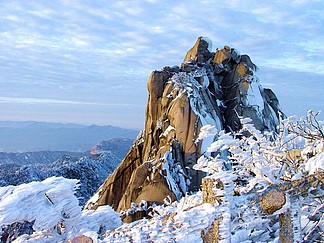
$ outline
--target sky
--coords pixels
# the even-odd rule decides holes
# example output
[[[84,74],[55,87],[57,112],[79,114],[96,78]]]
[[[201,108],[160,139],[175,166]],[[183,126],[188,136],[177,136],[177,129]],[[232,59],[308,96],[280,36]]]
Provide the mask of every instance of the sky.
[[[0,120],[28,120],[86,124],[113,125],[130,128],[142,129],[144,124],[145,110],[147,98],[147,80],[151,72],[166,66],[180,65],[186,53],[193,45],[199,36],[208,37],[213,43],[213,50],[228,45],[237,49],[242,53],[248,54],[259,68],[257,74],[263,87],[272,88],[278,97],[282,108],[287,115],[304,116],[308,109],[323,111],[319,118],[324,120],[324,1],[301,0],[289,1],[232,0],[222,1],[174,1],[140,0],[136,1],[72,0],[0,0]]]

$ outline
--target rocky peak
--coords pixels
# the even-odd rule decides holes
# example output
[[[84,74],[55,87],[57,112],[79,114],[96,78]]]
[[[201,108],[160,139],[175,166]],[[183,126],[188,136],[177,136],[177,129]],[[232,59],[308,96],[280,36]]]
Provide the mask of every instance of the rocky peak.
[[[208,61],[213,55],[209,50],[211,48],[210,44],[207,39],[202,38],[204,37],[199,37],[196,42],[194,46],[188,51],[184,59],[184,62],[188,62],[193,61],[200,63],[204,63]]]
[[[183,63],[178,67],[165,67],[160,71],[153,71],[149,78],[147,87],[149,93],[147,105],[145,126],[119,167],[106,180],[86,206],[88,208],[95,208],[101,205],[110,204],[116,211],[124,211],[131,207],[132,203],[139,204],[143,199],[149,203],[163,203],[166,197],[171,201],[179,199],[188,192],[199,188],[203,174],[192,169],[202,152],[202,144],[197,139],[201,126],[208,124],[213,125],[220,130],[234,131],[240,128],[240,118],[249,117],[253,120],[255,127],[261,131],[275,131],[278,122],[280,110],[278,101],[274,93],[269,89],[263,89],[254,73],[258,69],[249,56],[240,54],[236,49],[227,46],[212,53],[209,42],[204,37],[199,37],[195,44],[186,55]]]

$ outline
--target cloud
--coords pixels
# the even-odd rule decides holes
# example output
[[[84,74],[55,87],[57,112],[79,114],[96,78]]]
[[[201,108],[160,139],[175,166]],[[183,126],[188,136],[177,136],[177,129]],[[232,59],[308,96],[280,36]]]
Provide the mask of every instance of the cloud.
[[[151,71],[167,65],[178,65],[199,36],[206,36],[213,40],[214,48],[229,45],[238,49],[243,53],[247,53],[258,66],[280,70],[288,70],[287,76],[297,73],[301,73],[309,78],[315,73],[323,78],[324,70],[323,60],[324,52],[323,46],[324,40],[322,10],[324,5],[323,1],[276,1],[270,2],[231,0],[219,2],[209,1],[189,1],[185,3],[168,0],[164,1],[117,1],[113,2],[101,1],[69,0],[45,1],[31,0],[27,2],[21,1],[7,1],[3,3],[0,12],[0,19],[3,23],[0,27],[0,87],[0,97],[30,97],[38,99],[39,94],[50,99],[68,101],[88,99],[95,103],[114,104],[132,103],[138,106],[137,112],[145,111],[146,81]],[[122,107],[121,112],[128,113],[132,108]],[[317,98],[316,103],[324,103],[323,99]],[[276,81],[266,80],[274,85]],[[319,88],[323,88],[323,84],[319,83]]]
[[[82,101],[64,100],[52,99],[40,98],[36,98],[16,97],[0,97],[0,103],[2,103],[7,104],[5,103],[14,104],[31,104],[29,105],[38,104],[42,104],[71,105],[80,105],[101,106],[110,106],[119,107],[123,106],[130,107],[135,107],[140,105],[129,103],[104,103],[90,102]]]

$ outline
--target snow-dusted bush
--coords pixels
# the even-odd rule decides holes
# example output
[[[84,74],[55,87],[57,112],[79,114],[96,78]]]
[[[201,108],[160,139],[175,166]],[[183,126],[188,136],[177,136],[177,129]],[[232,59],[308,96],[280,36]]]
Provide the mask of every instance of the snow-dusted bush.
[[[181,198],[179,202],[177,201],[173,202],[168,205],[155,206],[150,214],[152,218],[148,219],[145,218],[128,224],[124,224],[113,231],[107,232],[104,242],[117,242],[115,243],[124,242],[177,242],[181,243],[202,242],[201,235],[201,231],[207,228],[215,220],[216,208],[209,204],[202,204],[201,192],[193,195],[187,195]]]
[[[308,176],[324,172],[324,124],[316,119],[317,114],[310,110],[305,118],[290,117],[282,121],[278,129],[279,133],[262,133],[253,127],[249,118],[241,119],[242,129],[234,133],[226,133],[222,131],[217,131],[210,126],[203,127],[200,138],[206,138],[211,135],[217,138],[207,149],[206,153],[200,157],[194,168],[209,173],[209,177],[221,180],[224,185],[224,189],[217,189],[225,202],[229,202],[229,205],[222,203],[225,210],[229,211],[231,215],[227,220],[222,220],[229,232],[223,232],[222,238],[227,238],[231,233],[233,238],[241,242],[248,240],[253,242],[255,237],[262,241],[274,241],[278,235],[275,231],[279,229],[277,224],[270,225],[271,219],[265,219],[254,203],[256,195],[266,191],[270,187],[296,183],[296,181],[304,181]],[[302,190],[285,190],[287,200],[286,207],[290,206],[295,224],[298,226],[294,233],[296,238],[301,237],[305,240],[320,238],[319,232],[323,232],[324,224],[323,216],[314,217],[314,215],[323,215],[324,203],[324,192],[321,187],[314,188],[310,186],[306,192]]]

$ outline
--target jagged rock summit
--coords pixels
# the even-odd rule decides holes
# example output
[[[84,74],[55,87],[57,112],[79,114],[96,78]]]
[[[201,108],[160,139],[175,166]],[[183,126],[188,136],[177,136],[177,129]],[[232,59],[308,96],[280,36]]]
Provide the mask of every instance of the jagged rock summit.
[[[281,112],[278,100],[273,92],[269,89],[262,88],[258,79],[254,74],[257,68],[252,62],[249,56],[240,54],[236,49],[225,46],[215,52],[211,52],[211,45],[206,38],[199,37],[195,44],[188,52],[181,66],[165,67],[159,71],[153,71],[149,78],[147,87],[149,93],[146,111],[146,118],[144,130],[138,136],[132,147],[120,165],[106,180],[87,204],[85,208],[96,208],[101,205],[111,205],[116,211],[124,211],[130,208],[132,203],[139,204],[143,199],[149,203],[163,203],[166,198],[173,201],[179,199],[188,192],[199,188],[203,175],[192,168],[202,153],[202,145],[197,139],[201,127],[207,124],[214,125],[218,130],[235,131],[241,127],[240,118],[248,117],[252,119],[255,127],[261,131],[275,131],[278,124]]]

